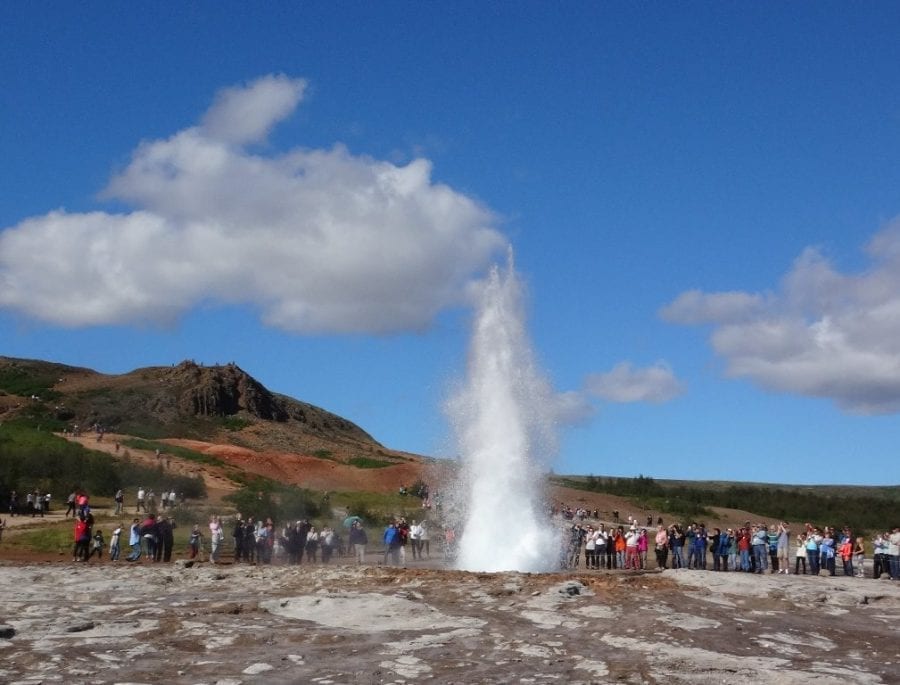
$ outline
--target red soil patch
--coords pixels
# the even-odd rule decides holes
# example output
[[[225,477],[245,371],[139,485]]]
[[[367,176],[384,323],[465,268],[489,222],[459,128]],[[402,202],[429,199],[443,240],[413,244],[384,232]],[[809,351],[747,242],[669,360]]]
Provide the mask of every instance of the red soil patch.
[[[193,440],[169,439],[166,443],[216,457],[231,466],[245,472],[314,490],[333,491],[362,491],[388,493],[395,492],[403,485],[409,486],[423,476],[426,464],[418,461],[411,461],[378,468],[361,468],[326,459],[286,452],[265,451],[261,452],[233,445],[216,444]]]

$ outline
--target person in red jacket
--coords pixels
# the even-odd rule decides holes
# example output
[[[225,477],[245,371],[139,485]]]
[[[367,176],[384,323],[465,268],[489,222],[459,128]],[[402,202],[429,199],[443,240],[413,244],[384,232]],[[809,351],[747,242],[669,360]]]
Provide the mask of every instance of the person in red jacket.
[[[91,530],[92,516],[88,513],[80,512],[76,518],[74,529],[74,540],[73,561],[87,561],[89,553],[89,545],[91,538]]]

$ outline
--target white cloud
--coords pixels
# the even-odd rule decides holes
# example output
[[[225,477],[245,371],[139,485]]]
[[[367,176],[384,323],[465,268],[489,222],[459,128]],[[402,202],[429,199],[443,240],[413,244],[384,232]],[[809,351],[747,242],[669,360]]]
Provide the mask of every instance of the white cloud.
[[[199,125],[138,146],[128,166],[111,179],[103,195],[134,207],[130,214],[51,212],[0,231],[0,306],[55,324],[68,326],[168,322],[201,301],[254,304],[267,324],[297,332],[386,332],[426,328],[440,309],[464,301],[466,287],[507,243],[495,227],[497,218],[477,201],[431,179],[431,164],[423,158],[402,166],[352,154],[339,144],[331,149],[297,149],[261,157],[241,145],[262,141],[273,126],[291,113],[303,97],[305,81],[268,75],[244,87],[223,90]]]
[[[586,423],[595,415],[596,410],[585,393],[576,391],[565,391],[556,393],[552,396],[550,410],[557,425],[564,426],[578,425]]]
[[[708,294],[692,292],[683,294],[663,310],[663,316],[680,323],[713,323],[711,340],[714,351],[725,359],[729,376],[746,378],[769,390],[830,399],[849,412],[869,414],[900,412],[900,221],[895,220],[872,239],[865,249],[871,260],[869,268],[858,274],[841,274],[817,249],[809,248],[797,258],[776,292],[763,296],[746,293]],[[740,316],[734,316],[735,310],[714,311],[707,303],[724,299],[755,304],[743,309]]]
[[[587,393],[608,401],[623,403],[640,402],[663,403],[671,400],[683,393],[683,387],[669,366],[662,362],[643,368],[636,368],[629,362],[618,363],[609,373],[589,375],[586,382]]]
[[[260,78],[247,86],[223,89],[217,96],[214,104],[203,118],[202,127],[205,134],[212,138],[238,144],[258,142],[264,139],[274,125],[291,114],[301,100],[307,85],[303,79],[292,79],[282,75],[268,75]]]
[[[751,316],[760,309],[762,302],[760,297],[738,292],[733,292],[705,294],[698,290],[691,290],[683,293],[672,303],[663,308],[661,314],[665,319],[676,323],[691,324],[704,323],[714,321],[739,321]]]

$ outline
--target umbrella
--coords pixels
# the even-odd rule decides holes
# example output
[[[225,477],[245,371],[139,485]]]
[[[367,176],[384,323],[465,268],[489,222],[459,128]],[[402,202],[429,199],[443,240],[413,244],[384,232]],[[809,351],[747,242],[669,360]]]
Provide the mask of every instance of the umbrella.
[[[352,515],[345,518],[342,525],[346,528],[350,527],[356,522],[362,523],[362,518],[356,515]]]

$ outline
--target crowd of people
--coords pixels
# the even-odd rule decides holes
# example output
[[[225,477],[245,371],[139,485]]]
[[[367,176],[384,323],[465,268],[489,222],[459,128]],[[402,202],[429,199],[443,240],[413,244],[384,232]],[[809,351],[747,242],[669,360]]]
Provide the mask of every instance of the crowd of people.
[[[645,527],[629,515],[627,525],[585,523],[591,512],[562,507],[556,510],[564,520],[576,520],[566,530],[561,546],[561,564],[563,568],[609,569],[638,570],[665,568],[783,574],[836,575],[839,569],[844,576],[880,578],[884,574],[894,580],[900,580],[900,527],[875,535],[869,546],[863,536],[853,534],[848,526],[840,530],[808,524],[794,536],[786,522],[771,524],[745,522],[744,526],[732,528],[708,527],[702,523],[664,525],[659,518],[654,530],[650,516]],[[654,559],[647,559],[652,547]],[[871,574],[866,572],[871,563]]]
[[[845,527],[839,529],[806,524],[794,534],[785,521],[770,524],[745,522],[742,526],[720,528],[698,523],[665,525],[661,517],[647,516],[646,524],[631,515],[620,523],[618,512],[611,512],[611,522],[600,521],[600,512],[558,504],[550,510],[561,526],[560,565],[564,569],[617,570],[687,569],[732,572],[863,577],[900,579],[900,526],[874,534],[869,541]],[[188,541],[188,558],[220,562],[227,551],[235,563],[329,563],[334,556],[352,555],[358,564],[364,563],[370,542],[361,518],[350,516],[338,530],[302,519],[276,526],[272,518],[256,519],[237,515],[227,524],[218,516],[211,516],[207,526],[193,525]],[[66,519],[71,513],[74,523],[73,561],[85,562],[108,551],[110,561],[120,560],[125,536],[130,550],[124,560],[170,561],[173,556],[175,521],[168,512],[180,502],[174,488],[157,497],[153,491],[140,486],[136,492],[135,517],[129,527],[122,523],[112,527],[108,544],[96,525],[87,494],[74,489],[67,499]],[[431,559],[431,533],[428,521],[396,517],[385,526],[377,556],[380,563],[401,566],[410,561]],[[52,495],[34,489],[21,501],[17,492],[9,493],[9,515],[42,516],[49,508]],[[445,561],[454,558],[455,532],[448,527],[440,541]],[[125,513],[125,499],[122,489],[114,494],[115,517]]]
[[[136,492],[135,505],[135,513],[158,513],[159,508],[164,511],[184,502],[184,494],[179,497],[174,488],[169,489],[165,489],[157,496],[153,489],[147,489],[140,485]],[[120,489],[116,494],[115,499],[117,512],[124,512],[124,495]]]
[[[431,551],[430,545],[431,537],[428,523],[424,520],[408,522],[405,517],[399,517],[388,522],[382,537],[383,546],[383,563],[397,566],[407,564],[407,551],[409,547],[413,560],[421,560],[430,559]]]
[[[25,493],[24,498],[15,490],[11,491],[9,497],[8,510],[10,516],[29,516],[34,517],[38,516],[43,517],[45,513],[50,511],[50,507],[52,496],[50,492],[42,492],[40,489],[36,488]]]
[[[252,517],[244,518],[238,513],[231,527],[233,558],[236,563],[253,563],[270,564],[274,562],[282,562],[290,564],[311,563],[329,563],[334,553],[343,553],[343,542],[341,536],[328,525],[319,528],[307,519],[289,522],[278,528],[271,517],[256,520]],[[220,560],[226,536],[224,525],[218,516],[212,516],[209,523],[210,549],[210,561],[215,563]]]

